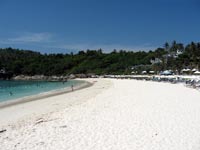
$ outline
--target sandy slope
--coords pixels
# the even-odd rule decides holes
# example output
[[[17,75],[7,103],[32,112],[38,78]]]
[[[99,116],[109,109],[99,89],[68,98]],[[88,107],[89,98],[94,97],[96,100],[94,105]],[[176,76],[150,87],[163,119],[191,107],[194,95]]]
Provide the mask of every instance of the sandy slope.
[[[5,119],[4,125],[0,125],[0,128],[7,128],[6,132],[0,134],[0,149],[6,150],[17,149],[33,149],[37,150],[47,149],[56,150],[54,149],[79,150],[155,150],[200,150],[200,92],[190,88],[186,88],[182,85],[176,85],[165,83],[161,83],[130,80],[108,80],[100,79],[94,86],[72,93],[57,96],[44,100],[38,101],[0,110],[0,124],[5,118],[10,116],[10,119]],[[12,118],[15,118],[10,125],[6,125]],[[43,107],[49,102],[49,108]],[[40,111],[39,106],[45,108]],[[33,115],[32,110],[37,111]],[[51,107],[52,104],[57,107]]]

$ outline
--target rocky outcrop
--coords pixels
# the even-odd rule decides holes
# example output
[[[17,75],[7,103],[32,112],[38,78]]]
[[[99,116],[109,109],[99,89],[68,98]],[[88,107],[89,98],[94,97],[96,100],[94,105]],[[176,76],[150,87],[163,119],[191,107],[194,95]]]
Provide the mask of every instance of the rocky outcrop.
[[[41,80],[48,81],[67,81],[68,80],[68,76],[49,76],[39,75],[29,76],[23,75],[19,75],[14,77],[11,79],[16,80],[30,80],[37,81]]]
[[[69,74],[71,75],[63,76],[55,76],[57,75],[53,76],[37,75],[32,76],[22,75],[18,75],[13,77],[12,79],[15,80],[26,80],[41,81],[39,80],[48,81],[67,81],[68,79],[83,78],[92,78],[97,77],[96,75],[92,74]]]

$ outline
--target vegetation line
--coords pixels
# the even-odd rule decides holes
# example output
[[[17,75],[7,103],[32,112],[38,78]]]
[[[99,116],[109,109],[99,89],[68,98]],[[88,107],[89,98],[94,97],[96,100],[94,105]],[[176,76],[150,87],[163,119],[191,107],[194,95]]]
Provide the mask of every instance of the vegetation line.
[[[192,42],[185,46],[183,44],[173,41],[171,44],[165,43],[163,48],[158,48],[153,51],[147,51],[149,52],[141,51],[135,52],[131,51],[121,50],[120,51],[114,50],[110,53],[103,53],[101,49],[97,50],[92,50],[80,51],[76,54],[42,54],[38,52],[24,50],[20,50],[11,48],[0,49],[0,79],[5,72],[12,75],[45,75],[49,76],[56,75],[81,74],[87,74],[91,73],[99,75],[106,74],[127,74],[136,73],[140,74],[142,70],[151,71],[157,72],[165,70],[172,70],[177,73],[180,73],[182,69],[187,68],[193,68],[200,69],[200,43],[196,43]]]

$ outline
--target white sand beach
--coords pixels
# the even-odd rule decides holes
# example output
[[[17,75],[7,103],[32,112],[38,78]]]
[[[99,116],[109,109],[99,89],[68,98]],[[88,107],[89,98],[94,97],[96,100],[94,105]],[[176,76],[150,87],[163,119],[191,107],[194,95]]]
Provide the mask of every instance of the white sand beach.
[[[200,92],[191,88],[187,88],[180,84],[174,84],[146,81],[107,79],[87,79],[91,82],[95,82],[93,86],[69,93],[46,98],[39,100],[12,106],[0,109],[0,131],[5,129],[5,132],[0,133],[0,149],[5,150],[96,150],[200,150]]]

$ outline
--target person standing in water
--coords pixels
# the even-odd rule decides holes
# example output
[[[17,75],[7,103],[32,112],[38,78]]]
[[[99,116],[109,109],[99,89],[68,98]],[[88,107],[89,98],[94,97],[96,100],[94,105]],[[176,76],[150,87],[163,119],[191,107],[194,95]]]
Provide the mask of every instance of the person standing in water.
[[[9,95],[12,96],[14,94],[11,92],[9,92]]]

